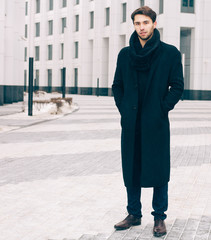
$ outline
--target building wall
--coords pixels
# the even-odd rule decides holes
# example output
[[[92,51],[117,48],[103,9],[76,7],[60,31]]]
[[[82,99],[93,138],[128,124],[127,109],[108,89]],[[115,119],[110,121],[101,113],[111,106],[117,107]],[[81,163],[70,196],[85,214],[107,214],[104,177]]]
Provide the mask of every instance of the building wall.
[[[24,9],[24,2],[20,0],[12,0],[8,1],[4,0],[0,0],[0,55],[0,105],[6,103],[10,103],[19,101],[23,100],[23,68],[24,70],[23,61],[23,43]]]
[[[158,15],[158,28],[161,34],[161,38],[164,42],[175,45],[179,49],[183,50],[185,82],[186,88],[183,97],[185,99],[211,99],[211,48],[209,43],[211,40],[211,32],[207,30],[210,27],[211,17],[208,11],[211,9],[211,2],[208,0],[194,0],[194,13],[189,13],[181,12],[181,0],[147,0],[143,1],[137,0],[107,0],[103,1],[99,0],[78,0],[67,1],[67,7],[61,7],[63,0],[54,0],[54,5],[53,10],[49,11],[48,6],[49,0],[41,1],[41,9],[40,13],[35,13],[35,1],[28,1],[30,15],[26,16],[26,22],[30,30],[27,44],[28,52],[33,58],[35,46],[40,46],[40,60],[35,62],[34,67],[35,71],[39,69],[39,89],[61,91],[61,69],[66,66],[66,80],[67,92],[71,93],[86,94],[112,95],[111,87],[116,65],[117,55],[121,48],[128,45],[130,36],[133,31],[133,26],[130,15],[136,8],[140,7],[142,2],[155,10]],[[52,69],[52,89],[47,89],[47,69]],[[53,44],[53,60],[47,60],[47,44]],[[67,26],[65,29],[65,33],[61,33],[61,18],[66,16],[67,22]],[[40,37],[34,37],[35,22],[40,22]],[[48,36],[48,21],[53,19],[53,36]],[[60,44],[64,43],[64,58],[60,60]],[[110,8],[110,13],[109,24],[106,25],[106,8]],[[123,21],[123,4],[126,4],[126,22]],[[91,26],[90,20],[91,12],[94,12],[94,16],[93,29]],[[79,16],[79,28],[76,32],[76,15]],[[75,56],[75,47],[76,41],[78,44],[78,56]],[[190,42],[190,49],[186,48],[188,41]],[[25,71],[28,67],[28,62],[25,62]],[[161,13],[161,2],[163,2],[163,10]],[[188,38],[183,34],[190,33]]]

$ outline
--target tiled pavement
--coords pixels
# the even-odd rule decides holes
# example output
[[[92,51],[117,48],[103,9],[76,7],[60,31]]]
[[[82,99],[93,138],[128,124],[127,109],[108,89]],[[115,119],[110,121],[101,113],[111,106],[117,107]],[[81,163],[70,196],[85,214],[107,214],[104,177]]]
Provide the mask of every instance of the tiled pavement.
[[[74,102],[78,103],[80,107],[79,111],[60,117],[42,115],[30,117],[23,113],[15,113],[22,104],[18,103],[13,111],[0,106],[0,230],[0,240],[57,240],[84,239],[135,240],[153,239],[152,234],[153,219],[150,214],[151,206],[152,189],[143,189],[142,194],[143,214],[142,225],[134,227],[127,231],[114,232],[112,225],[126,217],[126,196],[122,179],[120,159],[120,135],[119,116],[111,97],[79,96],[73,95]],[[211,101],[183,101],[170,113],[171,125],[171,159],[172,163],[171,178],[169,185],[169,206],[167,222],[168,233],[165,239],[170,240],[206,240],[211,240]]]

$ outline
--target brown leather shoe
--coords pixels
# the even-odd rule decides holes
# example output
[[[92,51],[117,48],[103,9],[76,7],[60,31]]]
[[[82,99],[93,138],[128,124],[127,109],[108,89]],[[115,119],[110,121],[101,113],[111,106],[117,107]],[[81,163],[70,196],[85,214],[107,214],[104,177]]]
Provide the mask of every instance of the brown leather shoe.
[[[141,223],[141,218],[138,218],[134,216],[129,214],[124,220],[120,222],[115,225],[114,226],[115,229],[118,230],[124,230],[130,228],[132,226],[140,225]]]
[[[166,234],[167,233],[165,224],[164,220],[158,219],[157,219],[154,221],[153,234],[155,237],[160,237]]]

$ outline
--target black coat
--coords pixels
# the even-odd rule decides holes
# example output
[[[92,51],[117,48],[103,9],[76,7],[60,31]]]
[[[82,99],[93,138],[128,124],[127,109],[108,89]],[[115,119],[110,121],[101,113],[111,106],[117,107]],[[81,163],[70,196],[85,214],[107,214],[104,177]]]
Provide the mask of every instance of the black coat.
[[[170,134],[168,112],[173,109],[175,105],[179,100],[182,94],[184,86],[181,59],[181,55],[177,48],[171,45],[164,43],[159,40],[159,43],[156,52],[153,56],[148,73],[148,77],[142,102],[142,109],[138,112],[138,98],[138,84],[137,71],[131,63],[130,55],[131,47],[126,47],[121,50],[118,56],[117,65],[112,88],[116,105],[121,115],[121,124],[122,128],[121,143],[122,165],[123,175],[125,186],[129,187],[134,185],[134,169],[136,168],[134,158],[134,151],[136,124],[137,116],[139,120],[141,132],[140,138],[141,160],[140,181],[141,187],[152,187],[161,186],[167,183],[170,178]],[[139,112],[139,116],[136,115]]]

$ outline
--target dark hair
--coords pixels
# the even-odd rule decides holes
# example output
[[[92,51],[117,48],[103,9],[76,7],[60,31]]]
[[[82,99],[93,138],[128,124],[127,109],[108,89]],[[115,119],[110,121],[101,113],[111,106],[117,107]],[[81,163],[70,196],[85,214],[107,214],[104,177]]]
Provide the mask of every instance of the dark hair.
[[[150,17],[152,19],[153,23],[156,21],[156,14],[152,9],[147,6],[143,6],[143,7],[137,9],[131,14],[131,18],[134,23],[134,19],[135,15],[140,14]]]

